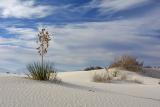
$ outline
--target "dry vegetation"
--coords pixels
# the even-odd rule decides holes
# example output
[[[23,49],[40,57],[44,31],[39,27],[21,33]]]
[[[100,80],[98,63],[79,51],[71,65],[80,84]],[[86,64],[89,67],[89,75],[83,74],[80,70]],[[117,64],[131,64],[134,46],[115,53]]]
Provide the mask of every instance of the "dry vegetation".
[[[85,71],[94,70],[103,69],[103,67],[97,66],[93,67],[95,66],[90,66],[92,67],[88,67],[83,70]]]
[[[39,30],[37,41],[38,45],[39,45],[37,49],[39,54],[41,57],[41,62],[35,62],[27,65],[27,68],[29,72],[28,77],[35,80],[52,80],[57,81],[57,72],[56,72],[54,68],[53,70],[53,65],[52,63],[48,63],[44,62],[44,55],[47,54],[49,45],[49,41],[51,40],[50,36],[48,32],[45,28],[42,28],[40,32]]]
[[[138,71],[142,70],[143,64],[143,63],[138,62],[136,58],[128,55],[123,55],[125,56],[122,56],[114,61],[109,67],[110,68],[118,67],[126,70],[133,71],[137,72]]]
[[[94,82],[109,82],[113,79],[112,78],[109,74],[108,68],[105,68],[106,71],[101,72],[97,71],[94,73],[93,78],[92,78]]]
[[[110,81],[112,78],[105,72],[101,73],[95,72],[93,76],[93,81],[96,82],[110,82]]]
[[[119,77],[117,76],[121,73],[120,72],[119,70],[115,70],[113,71],[112,72],[112,76],[115,77]]]
[[[128,74],[123,72],[124,71],[117,70],[119,69],[110,70],[106,68],[106,70],[104,71],[95,71],[95,72],[92,78],[94,82],[110,82],[108,83],[116,81],[131,82],[141,84],[143,84],[143,81],[139,80],[141,79],[135,78],[130,78],[126,75]]]

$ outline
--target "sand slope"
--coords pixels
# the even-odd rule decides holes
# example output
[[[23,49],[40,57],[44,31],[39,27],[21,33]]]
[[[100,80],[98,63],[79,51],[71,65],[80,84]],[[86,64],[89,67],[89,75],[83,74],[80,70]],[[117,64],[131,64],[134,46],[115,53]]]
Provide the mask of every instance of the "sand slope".
[[[60,84],[56,84],[51,82],[45,82],[25,79],[24,77],[8,76],[0,76],[0,107],[160,107],[160,94],[159,96],[160,85],[156,85],[152,84],[148,85],[132,84],[126,84],[104,83],[97,83],[91,82],[89,78],[90,72],[69,72],[67,73],[61,73],[60,72],[59,77],[61,77],[64,82]]]

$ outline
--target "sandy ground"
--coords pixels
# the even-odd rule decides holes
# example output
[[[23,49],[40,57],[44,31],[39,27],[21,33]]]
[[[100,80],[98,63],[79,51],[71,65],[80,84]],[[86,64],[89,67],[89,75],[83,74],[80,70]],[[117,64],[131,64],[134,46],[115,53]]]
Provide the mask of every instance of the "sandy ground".
[[[11,76],[5,75],[1,75],[0,78],[0,107],[160,107],[160,86],[158,83],[159,79],[155,78],[147,77],[137,74],[132,74],[132,73],[129,75],[135,76],[143,80],[145,84],[127,83],[96,83],[91,81],[91,78],[93,74],[93,72],[78,71],[76,72],[71,72],[59,73],[59,77],[61,78],[63,82],[59,84],[47,81],[38,81],[26,79],[22,76],[10,75]]]

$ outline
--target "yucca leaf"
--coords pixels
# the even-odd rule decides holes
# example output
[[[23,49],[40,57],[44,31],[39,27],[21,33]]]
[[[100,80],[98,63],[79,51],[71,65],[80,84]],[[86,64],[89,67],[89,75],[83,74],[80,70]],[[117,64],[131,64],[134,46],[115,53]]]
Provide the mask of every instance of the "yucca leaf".
[[[50,72],[53,71],[55,72],[53,73],[56,73],[52,66],[52,63],[44,63],[42,67],[42,64],[38,62],[34,62],[33,64],[29,64],[28,63],[27,68],[29,72],[29,76],[33,78],[33,79],[40,80],[49,80],[50,76]]]

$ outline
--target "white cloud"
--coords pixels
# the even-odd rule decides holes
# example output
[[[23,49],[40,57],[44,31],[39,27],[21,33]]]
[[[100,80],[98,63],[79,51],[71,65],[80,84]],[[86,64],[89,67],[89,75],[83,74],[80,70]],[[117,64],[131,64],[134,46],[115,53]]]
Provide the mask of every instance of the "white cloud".
[[[49,30],[53,32],[53,28],[55,32],[55,42],[51,47],[53,46],[54,47],[49,52],[50,56],[56,57],[58,58],[54,60],[60,62],[58,63],[73,64],[73,66],[77,64],[87,64],[92,63],[92,60],[107,63],[113,60],[114,57],[118,55],[127,54],[131,54],[137,56],[142,55],[142,53],[145,57],[145,55],[149,57],[160,58],[158,54],[160,49],[159,44],[159,40],[156,38],[151,35],[153,35],[152,30],[157,29],[157,28],[160,24],[157,20],[160,18],[160,14],[157,14],[157,8],[156,10],[149,13],[143,17],[141,17],[133,19],[121,20],[105,22],[97,22],[78,24],[70,24],[63,27],[51,26],[50,26]],[[146,64],[153,64],[154,60],[148,60],[144,59]],[[147,30],[149,29],[151,30],[150,36],[145,36],[149,33],[145,30]],[[129,46],[133,47],[133,49],[124,49],[122,48]],[[114,49],[112,49],[112,47],[113,46],[120,48],[118,50]],[[54,45],[55,43],[58,47],[62,47],[58,49]],[[153,19],[154,20],[158,23],[153,23]],[[119,43],[120,46],[115,46]],[[111,45],[110,44],[112,45],[107,47],[107,45]],[[70,59],[66,61],[65,59]],[[124,46],[120,47],[122,45]],[[152,48],[155,47],[157,48]]]
[[[37,31],[31,28],[24,28],[10,27],[6,27],[6,31],[7,30],[9,34],[14,34],[18,37],[16,38],[29,40],[31,39],[35,39],[37,34]]]
[[[100,12],[104,13],[112,11],[115,12],[113,11],[118,11],[125,10],[133,8],[147,4],[153,2],[152,0],[91,0],[93,1],[89,3],[89,7],[93,7],[92,8],[96,7],[100,9]]]
[[[143,4],[148,2],[151,0],[125,0],[127,1],[121,0],[102,0],[102,4],[101,2],[100,7],[105,8],[110,8],[114,10],[121,10],[130,8],[135,7],[140,5],[144,5]]]
[[[106,65],[112,61],[115,56],[125,54],[131,54],[137,56],[144,57],[144,63],[146,64],[159,65],[158,59],[160,59],[159,54],[160,47],[159,44],[159,39],[152,36],[152,32],[150,32],[150,36],[146,36],[148,33],[148,29],[152,31],[153,30],[157,30],[160,26],[159,20],[160,18],[159,11],[155,10],[150,12],[142,17],[131,19],[118,20],[105,22],[95,22],[76,24],[68,24],[63,26],[59,26],[49,25],[48,27],[49,33],[54,32],[53,35],[54,37],[50,43],[48,54],[46,55],[46,59],[55,62],[58,66],[61,65],[62,67],[72,68],[78,68],[87,66],[85,65],[99,64]],[[4,62],[10,64],[13,68],[17,69],[21,67],[25,68],[25,64],[39,58],[37,52],[34,48],[36,47],[35,40],[32,39],[36,33],[35,29],[29,28],[6,27],[10,34],[18,35],[17,38],[0,38],[0,43],[6,45],[0,47],[0,54],[1,52],[0,60],[1,58],[0,65]],[[5,44],[13,43],[15,46]],[[128,46],[132,48],[124,48]],[[32,37],[28,37],[29,34]],[[64,69],[66,68],[59,68]],[[17,66],[14,65],[17,64]]]
[[[5,68],[13,72],[13,71],[16,72],[16,70],[21,68],[25,68],[25,65],[29,63],[31,61],[35,61],[39,58],[37,52],[36,54],[36,50],[32,49],[24,48],[20,46],[5,45],[1,45],[3,46],[0,46],[1,50],[0,51],[1,54],[0,59],[1,59],[0,64],[0,68]],[[20,71],[23,72],[25,71]]]
[[[45,5],[36,5],[36,1],[34,0],[24,0],[26,1],[20,0],[1,0],[0,3],[0,17],[6,18],[10,17],[21,18],[41,18],[49,15],[52,14],[52,11],[54,7],[49,6]]]

